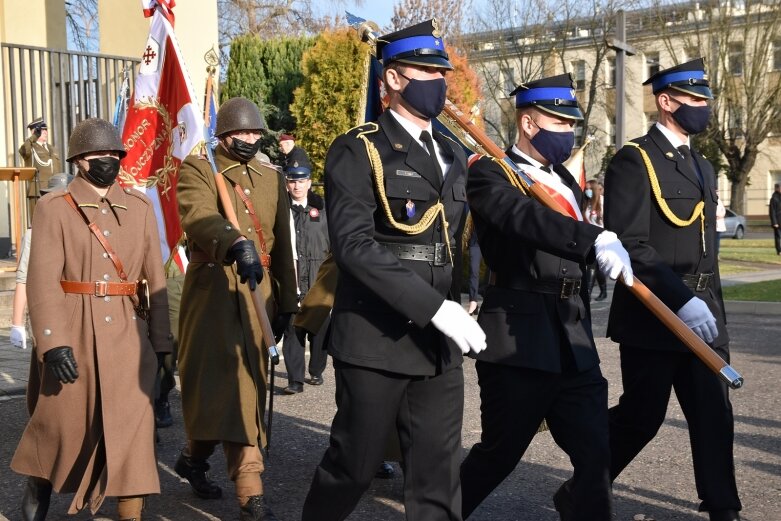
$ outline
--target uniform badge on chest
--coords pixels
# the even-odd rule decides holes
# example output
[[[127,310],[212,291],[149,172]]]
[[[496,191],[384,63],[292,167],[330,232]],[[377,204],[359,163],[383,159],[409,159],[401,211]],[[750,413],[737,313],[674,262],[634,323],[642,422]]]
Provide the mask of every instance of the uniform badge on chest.
[[[309,212],[309,216],[311,221],[319,221],[319,218],[320,214],[318,209],[316,208],[311,208]]]
[[[408,218],[412,218],[415,215],[416,211],[415,204],[412,200],[408,199],[406,204],[405,206],[406,210],[406,214]]]

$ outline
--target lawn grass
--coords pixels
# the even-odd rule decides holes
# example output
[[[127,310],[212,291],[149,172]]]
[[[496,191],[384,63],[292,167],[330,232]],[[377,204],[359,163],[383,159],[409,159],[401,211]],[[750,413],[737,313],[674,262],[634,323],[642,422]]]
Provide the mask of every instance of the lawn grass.
[[[777,255],[773,243],[773,239],[752,239],[746,240],[722,239],[719,252],[720,261],[722,266],[730,261],[750,262],[781,265],[781,256]]]
[[[724,300],[752,301],[769,302],[781,302],[781,280],[774,280],[723,287],[723,296]]]
[[[720,259],[719,264],[720,276],[728,275],[732,275],[753,272],[762,271],[762,268],[757,266],[748,264],[726,261]]]

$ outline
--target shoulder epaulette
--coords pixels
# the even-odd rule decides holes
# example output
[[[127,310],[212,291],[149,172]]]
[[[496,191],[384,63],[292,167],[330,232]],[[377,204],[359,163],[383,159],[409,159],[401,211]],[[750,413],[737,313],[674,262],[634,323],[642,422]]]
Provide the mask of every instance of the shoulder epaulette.
[[[363,135],[370,134],[379,131],[379,125],[375,122],[366,122],[351,128],[344,134],[354,134],[352,133]]]
[[[140,191],[133,188],[124,188],[123,191],[128,195],[133,196],[145,203],[143,204],[151,205],[151,201],[145,194]]]

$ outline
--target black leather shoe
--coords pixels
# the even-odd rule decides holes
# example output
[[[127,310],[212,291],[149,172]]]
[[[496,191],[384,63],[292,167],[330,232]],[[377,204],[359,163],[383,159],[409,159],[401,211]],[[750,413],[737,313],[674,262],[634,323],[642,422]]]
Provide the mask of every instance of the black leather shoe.
[[[378,470],[375,474],[375,477],[381,479],[392,479],[395,475],[395,471],[393,467],[389,462],[385,461],[380,466]]]
[[[598,301],[602,301],[606,299],[607,297],[607,292],[605,288],[601,289],[599,295],[593,300]]]
[[[323,380],[322,376],[317,375],[319,376],[311,376],[307,381],[307,383],[311,385],[318,386],[323,384]]]
[[[240,508],[241,521],[279,521],[273,513],[270,507],[265,500],[264,495],[260,495],[250,497],[247,503]]]
[[[574,506],[571,494],[572,479],[571,479],[564,482],[553,496],[553,501],[556,511],[559,513],[561,521],[568,521],[573,518]]]
[[[35,477],[28,477],[22,500],[21,509],[22,517],[23,521],[43,521],[46,517],[48,511],[52,489],[51,483],[44,479]]]
[[[283,389],[283,393],[290,395],[297,394],[303,392],[303,384],[299,382],[293,382]]]
[[[175,465],[174,469],[177,474],[189,482],[195,495],[204,499],[216,499],[221,497],[221,488],[208,478],[209,464],[205,461],[201,461],[195,460],[180,453],[180,455]]]
[[[162,402],[155,401],[155,423],[156,427],[161,428],[166,428],[172,426],[173,420],[170,410],[170,405],[168,401],[160,401]]]
[[[729,509],[724,510],[710,511],[709,516],[710,521],[740,521],[740,517],[737,511]]]

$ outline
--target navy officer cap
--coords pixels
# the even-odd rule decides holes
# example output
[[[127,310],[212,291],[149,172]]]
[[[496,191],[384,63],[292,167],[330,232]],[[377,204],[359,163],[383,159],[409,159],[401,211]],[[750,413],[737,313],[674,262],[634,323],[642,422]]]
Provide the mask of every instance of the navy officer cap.
[[[292,150],[283,169],[286,179],[290,181],[308,179],[311,177],[311,164],[304,150],[299,148],[296,148]]]
[[[654,95],[667,89],[674,89],[696,97],[708,99],[713,99],[713,95],[709,87],[708,77],[705,71],[703,58],[697,58],[690,61],[658,72],[645,81],[643,85],[651,84]]]
[[[515,104],[517,108],[533,107],[552,114],[555,116],[569,119],[582,120],[583,116],[575,96],[575,84],[570,73],[544,78],[530,82],[521,84],[508,95],[515,96]]]
[[[440,32],[437,20],[432,19],[404,29],[379,37],[376,45],[377,53],[384,67],[393,62],[398,62],[413,65],[442,68],[448,70],[453,69]]]

